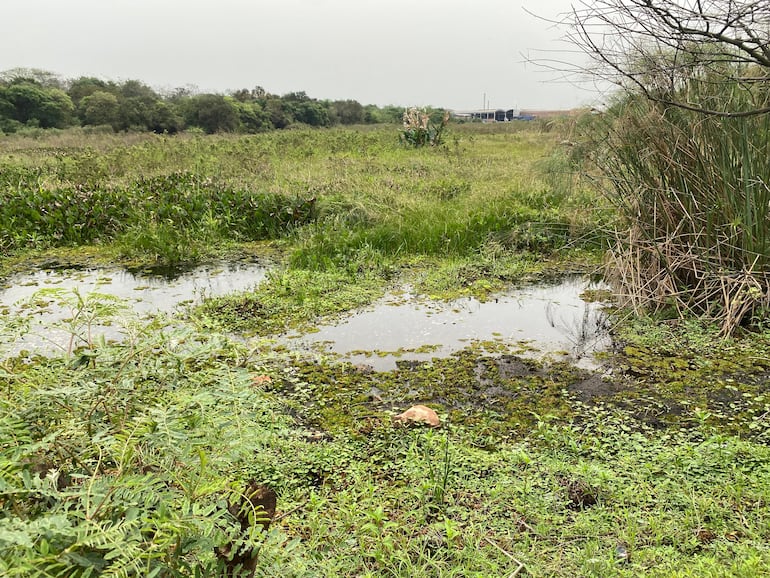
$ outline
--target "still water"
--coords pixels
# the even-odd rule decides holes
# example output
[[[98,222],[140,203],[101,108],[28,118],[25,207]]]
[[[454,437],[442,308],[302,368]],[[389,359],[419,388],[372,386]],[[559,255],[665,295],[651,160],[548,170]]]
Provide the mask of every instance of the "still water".
[[[16,337],[7,328],[0,343],[0,354],[14,355],[24,350],[45,353],[68,350],[71,332],[62,327],[75,325],[69,322],[77,308],[71,304],[78,296],[88,299],[96,295],[105,295],[118,300],[124,307],[124,314],[117,313],[109,326],[95,324],[87,328],[85,319],[77,324],[80,337],[74,345],[83,345],[84,340],[101,336],[110,339],[121,339],[124,335],[125,323],[132,322],[137,318],[159,313],[172,314],[183,306],[197,303],[206,298],[253,288],[265,278],[268,269],[259,263],[230,262],[209,265],[163,275],[150,271],[130,271],[123,269],[65,269],[41,270],[11,277],[0,284],[0,314],[9,319],[15,316],[25,316],[30,322],[25,335]]]
[[[319,326],[314,333],[283,336],[280,341],[295,349],[330,354],[380,370],[394,369],[399,359],[424,360],[448,355],[475,342],[498,342],[518,348],[522,354],[538,356],[548,355],[591,368],[593,353],[610,345],[601,303],[587,302],[581,297],[587,289],[602,288],[580,277],[572,277],[555,284],[530,286],[509,291],[487,301],[466,298],[446,303],[411,294],[408,289],[387,296],[370,307],[351,314],[337,322]],[[42,270],[9,278],[0,287],[0,312],[6,320],[24,314],[30,323],[25,336],[14,336],[7,330],[0,341],[0,353],[7,355],[26,350],[42,352],[68,349],[70,332],[62,328],[73,315],[74,308],[67,304],[76,291],[83,297],[96,293],[119,299],[132,319],[157,313],[172,314],[181,307],[215,296],[252,289],[266,277],[267,269],[262,264],[237,262],[204,266],[170,275],[126,271],[122,269]],[[89,338],[99,335],[109,339],[121,339],[124,333],[119,314],[110,325],[88,327]]]
[[[592,354],[610,345],[602,303],[584,301],[581,295],[588,289],[605,288],[575,276],[556,284],[531,286],[512,290],[493,299],[482,302],[474,298],[465,298],[447,303],[418,298],[408,293],[390,295],[370,308],[352,315],[340,323],[321,326],[315,334],[291,336],[303,346],[327,351],[355,363],[367,364],[378,370],[394,369],[398,359],[422,360],[449,355],[473,342],[496,341],[520,346],[521,353],[539,356],[547,354],[587,367],[594,367]]]
[[[31,273],[13,276],[0,285],[0,306],[10,306],[31,297],[40,290],[53,288],[76,289],[83,295],[93,292],[105,293],[125,300],[137,313],[170,312],[181,304],[196,302],[208,296],[215,296],[252,288],[264,279],[267,269],[262,265],[254,263],[218,263],[168,275],[155,274],[151,271],[130,271],[123,269],[69,269],[41,270]]]

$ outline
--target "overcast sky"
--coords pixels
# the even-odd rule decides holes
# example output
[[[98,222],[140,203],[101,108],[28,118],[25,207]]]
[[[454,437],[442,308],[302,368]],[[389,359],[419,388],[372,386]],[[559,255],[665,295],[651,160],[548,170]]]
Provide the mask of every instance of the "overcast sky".
[[[300,90],[317,99],[354,99],[364,104],[411,106],[433,105],[455,109],[481,108],[485,103],[494,108],[560,109],[597,103],[597,95],[569,84],[549,81],[555,76],[525,62],[525,55],[544,55],[567,48],[558,40],[562,33],[526,12],[531,11],[550,19],[570,9],[569,0],[1,0],[0,71],[18,67],[41,68],[71,79],[83,75],[118,81],[136,78],[159,90],[194,84],[202,91],[218,92],[260,86],[277,95]]]

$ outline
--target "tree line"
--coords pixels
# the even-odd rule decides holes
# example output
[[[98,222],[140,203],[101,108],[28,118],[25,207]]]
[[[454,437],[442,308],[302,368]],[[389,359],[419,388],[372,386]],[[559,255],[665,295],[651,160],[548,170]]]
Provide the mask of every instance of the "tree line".
[[[354,100],[317,100],[300,91],[278,96],[260,87],[231,91],[227,93],[201,93],[189,88],[180,88],[160,93],[139,80],[113,81],[84,76],[65,80],[53,73],[34,69],[14,69],[0,73],[0,133],[13,133],[24,128],[65,128],[75,126],[91,126],[110,127],[115,131],[147,131],[172,134],[183,130],[196,129],[207,133],[228,132],[254,133],[300,125],[323,127],[338,125],[401,122],[403,107],[363,105]]]

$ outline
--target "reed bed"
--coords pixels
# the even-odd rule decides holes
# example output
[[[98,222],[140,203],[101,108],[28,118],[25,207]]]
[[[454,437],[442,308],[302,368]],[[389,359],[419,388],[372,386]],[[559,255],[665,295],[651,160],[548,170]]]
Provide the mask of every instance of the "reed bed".
[[[609,256],[610,274],[624,303],[637,311],[671,312],[704,316],[719,323],[725,336],[744,324],[753,324],[765,317],[770,307],[770,234],[770,119],[767,115],[732,118],[708,117],[630,97],[605,115],[600,123],[607,136],[598,148],[597,158],[611,202],[619,209],[623,222]]]

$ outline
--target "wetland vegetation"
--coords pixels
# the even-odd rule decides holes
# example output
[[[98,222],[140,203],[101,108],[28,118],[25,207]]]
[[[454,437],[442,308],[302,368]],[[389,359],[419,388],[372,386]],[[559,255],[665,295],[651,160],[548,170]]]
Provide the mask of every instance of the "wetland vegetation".
[[[614,310],[612,348],[601,355],[601,371],[580,369],[555,357],[522,357],[522,345],[498,339],[475,342],[447,357],[400,362],[389,372],[292,349],[274,336],[339,318],[407,284],[412,292],[441,301],[465,296],[488,301],[511,286],[600,271],[612,230],[624,220],[591,181],[575,176],[575,165],[587,161],[577,128],[598,122],[591,116],[550,122],[447,126],[442,147],[404,147],[396,125],[231,135],[84,134],[80,129],[35,135],[10,135],[0,139],[0,275],[37,269],[108,264],[131,267],[182,266],[214,259],[256,259],[269,264],[264,280],[251,290],[210,298],[180,314],[138,319],[99,293],[56,292],[70,303],[72,314],[62,325],[79,338],[60,355],[4,354],[0,369],[0,574],[11,576],[224,576],[223,547],[257,553],[256,576],[758,576],[770,568],[770,453],[768,449],[770,329],[755,310],[752,324],[726,334],[711,320],[672,317],[665,309],[651,318]],[[252,481],[270,486],[278,495],[278,512],[266,533],[256,524],[241,525],[229,506]],[[391,417],[417,403],[437,410],[441,428],[395,427]],[[2,352],[26,329],[23,316],[7,306],[0,311]],[[125,326],[125,339],[114,343],[88,331],[96,324]]]

